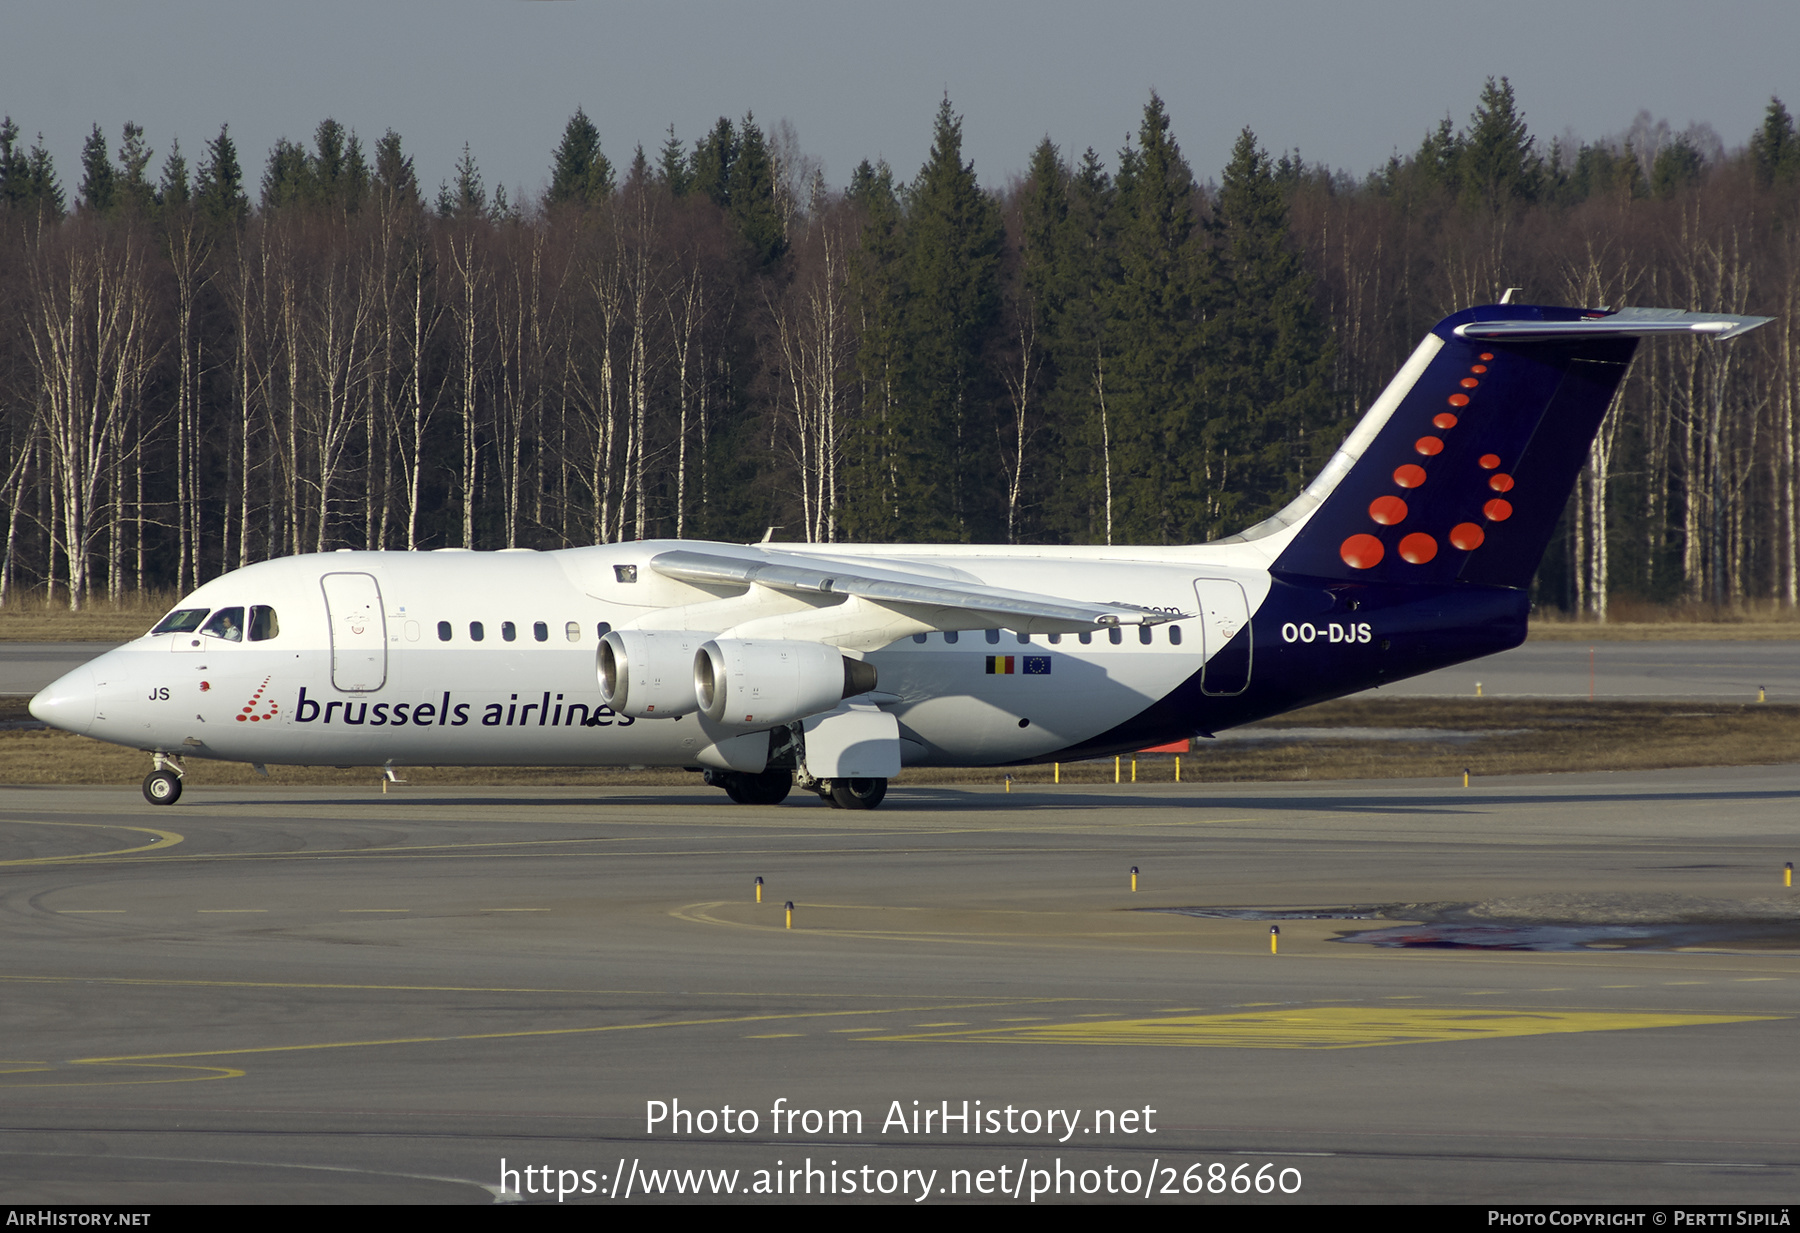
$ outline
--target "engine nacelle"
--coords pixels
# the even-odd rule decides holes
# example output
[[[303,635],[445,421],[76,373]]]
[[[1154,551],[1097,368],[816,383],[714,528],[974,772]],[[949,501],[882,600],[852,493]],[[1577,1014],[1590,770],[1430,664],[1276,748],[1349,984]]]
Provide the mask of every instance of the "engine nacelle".
[[[692,690],[701,710],[713,720],[735,724],[781,724],[835,707],[841,699],[869,691],[877,685],[874,665],[844,656],[837,648],[819,643],[771,639],[715,639],[702,646],[692,660]]]
[[[695,695],[693,668],[697,648],[706,635],[681,631],[612,630],[602,638],[597,653],[597,673],[602,700],[614,711],[635,718],[677,717],[699,709]]]

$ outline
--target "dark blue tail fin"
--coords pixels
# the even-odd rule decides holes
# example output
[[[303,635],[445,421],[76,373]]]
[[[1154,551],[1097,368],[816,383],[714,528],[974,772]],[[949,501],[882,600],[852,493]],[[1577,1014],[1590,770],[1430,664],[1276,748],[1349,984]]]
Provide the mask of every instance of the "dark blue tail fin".
[[[1524,588],[1535,573],[1598,427],[1622,381],[1641,335],[1677,333],[1732,337],[1768,319],[1631,308],[1611,313],[1519,305],[1490,305],[1449,316],[1433,330],[1312,485],[1289,507],[1242,538],[1259,538],[1302,524],[1272,566],[1278,573],[1382,583],[1469,583]]]

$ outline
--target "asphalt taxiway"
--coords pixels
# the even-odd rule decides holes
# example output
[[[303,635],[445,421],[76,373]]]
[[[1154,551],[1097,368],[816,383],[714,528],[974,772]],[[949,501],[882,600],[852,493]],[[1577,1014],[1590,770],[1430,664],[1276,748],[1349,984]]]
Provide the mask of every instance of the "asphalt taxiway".
[[[0,788],[0,1199],[10,1203],[497,1201],[500,1190],[574,1186],[566,1201],[615,1202],[687,1184],[754,1202],[762,1188],[895,1188],[891,1198],[966,1199],[1120,1200],[1126,1179],[1153,1201],[1786,1202],[1800,1174],[1800,909],[1780,870],[1795,854],[1800,767],[1477,781],[994,789],[897,787],[876,813],[841,813],[797,796],[781,807],[732,807],[708,789],[397,791],[190,788],[178,807],[150,808],[133,789]],[[1430,918],[1561,924],[1572,950],[1493,950],[1344,943],[1343,934]],[[1268,918],[1195,917],[1152,908],[1285,909],[1274,955]],[[1307,908],[1382,909],[1385,920],[1307,919]],[[656,1106],[713,1116],[647,1126]]]

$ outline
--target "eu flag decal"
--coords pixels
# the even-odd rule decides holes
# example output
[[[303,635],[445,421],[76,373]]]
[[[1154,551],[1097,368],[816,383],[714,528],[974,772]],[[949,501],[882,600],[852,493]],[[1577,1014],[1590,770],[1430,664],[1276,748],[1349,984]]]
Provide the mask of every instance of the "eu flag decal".
[[[1024,656],[1022,670],[1025,675],[1047,675],[1051,673],[1052,659],[1048,656]]]

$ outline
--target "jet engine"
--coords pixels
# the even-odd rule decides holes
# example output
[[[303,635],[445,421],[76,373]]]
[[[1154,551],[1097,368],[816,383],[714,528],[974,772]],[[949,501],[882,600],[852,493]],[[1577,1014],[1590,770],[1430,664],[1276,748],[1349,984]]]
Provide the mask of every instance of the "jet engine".
[[[677,717],[697,710],[693,672],[696,650],[704,634],[675,631],[611,630],[601,639],[597,654],[597,672],[602,700],[615,712],[635,718]]]
[[[722,638],[707,642],[692,659],[692,692],[701,710],[713,720],[738,724],[781,724],[835,707],[841,699],[870,691],[878,682],[874,665],[842,655],[838,648],[818,643],[784,640]]]

